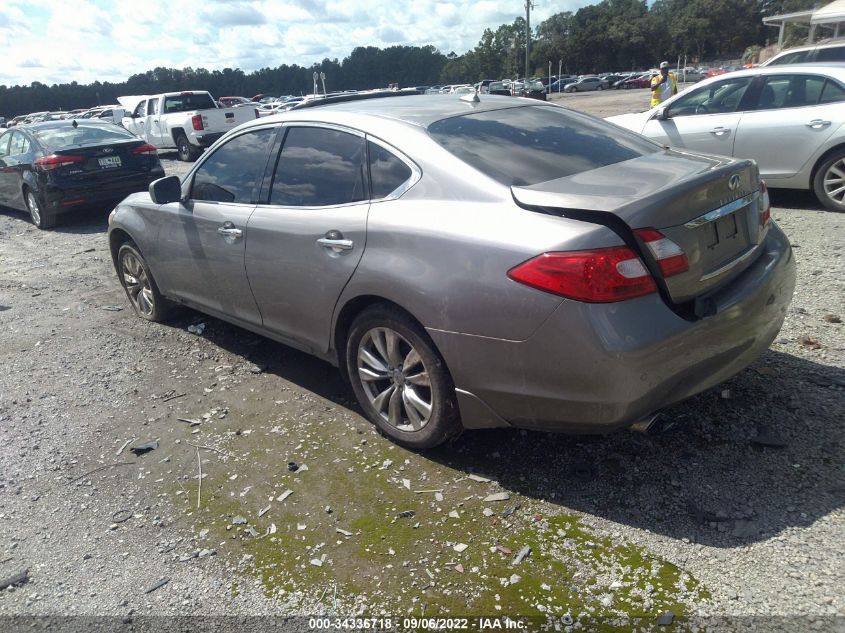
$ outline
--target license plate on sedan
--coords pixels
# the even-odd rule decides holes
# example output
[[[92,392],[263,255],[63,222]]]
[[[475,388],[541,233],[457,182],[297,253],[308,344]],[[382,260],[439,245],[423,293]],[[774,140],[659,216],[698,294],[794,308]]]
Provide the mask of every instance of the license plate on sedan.
[[[102,157],[98,159],[99,164],[101,168],[105,169],[120,168],[122,165],[121,158],[118,156],[112,156],[108,157]]]

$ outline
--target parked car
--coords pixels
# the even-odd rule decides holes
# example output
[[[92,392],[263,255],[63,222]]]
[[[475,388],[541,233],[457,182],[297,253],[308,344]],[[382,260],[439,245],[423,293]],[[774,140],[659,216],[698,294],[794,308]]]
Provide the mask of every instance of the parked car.
[[[845,212],[845,66],[838,64],[758,67],[708,79],[667,100],[664,104],[647,112],[610,117],[610,121],[665,144],[698,151],[757,160],[762,176],[770,187],[805,189],[814,191],[820,202],[830,210]]]
[[[845,39],[834,39],[816,43],[812,45],[790,49],[783,51],[759,65],[765,67],[776,65],[785,65],[803,63],[828,62],[845,62]]]
[[[504,96],[512,96],[512,91],[510,82],[495,81],[489,84],[487,90],[489,95]]]
[[[123,111],[119,104],[113,104],[115,105],[101,106],[91,109],[83,113],[76,118],[80,119],[100,119],[109,121],[120,124],[122,119]]]
[[[252,105],[254,103],[244,97],[236,96],[227,96],[223,97],[219,97],[218,102],[222,108],[240,106],[246,104]]]
[[[588,115],[545,103],[484,95],[470,107],[461,96],[401,96],[317,105],[244,124],[213,145],[184,178],[166,177],[120,203],[109,218],[109,243],[118,277],[139,317],[160,322],[174,304],[185,304],[321,357],[344,371],[365,415],[394,441],[416,448],[435,446],[465,428],[505,426],[598,433],[629,426],[663,407],[719,384],[759,357],[779,332],[795,285],[795,262],[785,235],[769,217],[768,199],[753,162],[673,151]]]
[[[576,92],[602,90],[609,88],[609,83],[596,76],[587,76],[565,86],[564,91],[569,93]]]
[[[76,120],[44,122],[14,128],[0,135],[0,205],[28,212],[34,224],[42,230],[54,226],[61,215],[71,213],[80,208],[97,204],[107,208],[130,193],[146,190],[151,182],[162,177],[164,173],[155,148],[112,123]]]
[[[641,89],[650,87],[651,77],[653,76],[651,72],[646,73],[642,73],[624,81],[621,86],[624,89]]]
[[[176,149],[179,160],[193,161],[209,146],[226,132],[241,123],[257,117],[253,108],[219,108],[210,93],[203,91],[182,91],[148,96],[118,97],[118,101],[129,113],[121,119],[122,126],[158,149]]]

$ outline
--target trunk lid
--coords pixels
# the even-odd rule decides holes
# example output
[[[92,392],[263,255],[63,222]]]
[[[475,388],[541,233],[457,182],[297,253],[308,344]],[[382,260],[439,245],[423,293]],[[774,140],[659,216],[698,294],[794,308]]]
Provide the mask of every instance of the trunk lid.
[[[95,183],[106,181],[112,182],[124,178],[133,178],[143,173],[147,173],[160,162],[155,154],[135,153],[135,150],[147,144],[139,138],[125,141],[94,145],[85,145],[69,146],[53,152],[56,156],[68,156],[81,157],[83,160],[55,169],[54,176],[71,179],[77,182]]]
[[[629,243],[635,240],[632,229],[654,228],[681,247],[689,261],[689,271],[662,278],[648,249],[638,242],[640,253],[649,268],[664,287],[669,299],[676,304],[688,302],[712,290],[735,276],[751,263],[766,230],[759,222],[762,210],[758,169],[753,161],[694,154],[672,150],[666,150],[570,176],[525,187],[512,187],[513,196],[519,205],[578,215],[586,219],[618,228],[621,221],[628,234],[622,237]]]

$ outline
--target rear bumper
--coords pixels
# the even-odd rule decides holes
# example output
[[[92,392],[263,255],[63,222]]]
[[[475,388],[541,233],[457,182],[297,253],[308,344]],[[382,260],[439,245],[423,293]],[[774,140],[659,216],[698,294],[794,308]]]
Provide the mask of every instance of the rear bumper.
[[[527,341],[510,341],[435,330],[428,330],[453,375],[466,428],[510,425],[527,428],[584,433],[603,433],[629,425],[662,408],[692,396],[730,378],[764,353],[781,328],[794,289],[796,272],[792,250],[784,234],[773,222],[761,255],[745,272],[713,296],[718,308],[716,315],[693,322],[684,321],[667,308],[657,294],[614,304],[589,304],[565,300]]]
[[[224,132],[215,132],[217,133],[196,134],[196,140],[198,145],[205,148],[209,147],[220,138],[223,136]]]
[[[107,182],[93,184],[89,183],[62,183],[60,187],[49,183],[43,186],[41,192],[46,210],[53,215],[58,215],[68,213],[80,208],[84,208],[107,203],[111,206],[117,201],[121,200],[132,193],[146,191],[150,183],[166,175],[160,165],[147,172]]]

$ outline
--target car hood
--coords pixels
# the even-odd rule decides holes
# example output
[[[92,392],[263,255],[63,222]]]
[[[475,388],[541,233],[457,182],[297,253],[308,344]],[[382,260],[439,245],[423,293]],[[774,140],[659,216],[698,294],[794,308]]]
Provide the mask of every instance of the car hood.
[[[623,114],[604,118],[607,121],[613,123],[622,127],[636,132],[641,134],[652,113],[652,109],[644,112]]]

